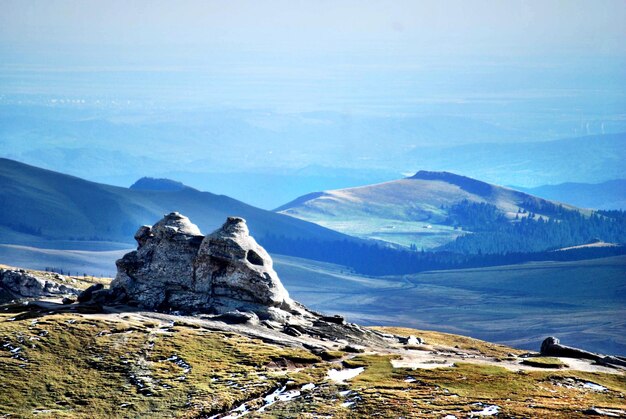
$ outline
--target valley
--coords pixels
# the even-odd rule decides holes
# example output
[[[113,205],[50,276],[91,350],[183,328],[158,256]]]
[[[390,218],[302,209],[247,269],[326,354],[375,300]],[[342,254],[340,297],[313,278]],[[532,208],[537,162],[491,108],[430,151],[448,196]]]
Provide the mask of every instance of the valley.
[[[626,256],[571,262],[534,262],[518,265],[450,271],[436,271],[398,277],[371,278],[346,273],[341,267],[285,257],[277,257],[276,270],[294,297],[323,312],[338,312],[352,321],[368,325],[396,325],[468,335],[482,339],[527,349],[535,348],[547,335],[555,335],[575,346],[594,350],[626,355],[626,309],[623,302],[626,296]]]

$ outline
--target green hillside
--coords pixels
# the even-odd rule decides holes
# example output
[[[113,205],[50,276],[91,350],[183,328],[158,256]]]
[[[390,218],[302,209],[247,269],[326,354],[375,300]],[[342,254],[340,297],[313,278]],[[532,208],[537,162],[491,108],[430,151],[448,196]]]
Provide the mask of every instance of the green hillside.
[[[7,159],[0,159],[0,238],[2,242],[27,244],[45,241],[64,241],[68,240],[131,242],[134,233],[140,225],[151,224],[168,212],[179,211],[193,219],[205,234],[220,226],[228,215],[236,215],[247,219],[252,234],[260,238],[270,233],[296,239],[305,237],[323,240],[344,240],[346,236],[310,223],[256,208],[228,197],[199,191],[192,188],[170,191],[128,189],[100,184],[55,172],[38,168]]]
[[[535,216],[550,220],[551,214],[538,208],[544,207],[550,202],[525,193],[445,172],[431,172],[421,171],[412,177],[373,185],[321,192],[301,197],[277,209],[279,213],[305,220],[354,236],[380,240],[398,245],[429,249],[440,246],[453,240],[467,231],[472,231],[469,225],[477,221],[457,220],[453,211],[461,204],[491,204],[511,223],[529,216],[533,212]],[[533,208],[533,210],[520,213],[522,208]],[[564,209],[576,209],[565,204]]]

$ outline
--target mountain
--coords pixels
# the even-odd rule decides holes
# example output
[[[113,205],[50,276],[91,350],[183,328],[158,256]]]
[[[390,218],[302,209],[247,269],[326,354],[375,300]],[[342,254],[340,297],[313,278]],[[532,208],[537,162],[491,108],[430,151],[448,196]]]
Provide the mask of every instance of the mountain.
[[[567,202],[580,207],[587,208],[610,210],[621,209],[626,209],[626,179],[617,179],[596,184],[580,183],[565,183],[554,185],[545,185],[533,188],[525,188],[515,187],[515,188],[543,198],[564,202]]]
[[[0,103],[0,156],[101,183],[126,186],[142,176],[176,179],[194,188],[227,195],[255,206],[270,209],[311,191],[342,188],[396,179],[400,173],[415,172],[418,168],[436,171],[451,171],[493,183],[528,187],[565,182],[599,182],[626,177],[626,133],[567,138],[575,130],[562,126],[557,130],[557,120],[551,120],[545,129],[533,131],[510,124],[496,124],[471,115],[456,116],[431,114],[377,117],[355,113],[329,112],[277,113],[255,110],[232,110],[227,111],[140,109],[131,104],[108,107],[103,104],[64,105],[41,98],[41,103]],[[623,132],[623,121],[616,120],[599,123],[590,132]],[[172,147],[173,137],[181,147]],[[322,166],[321,170],[307,170]]]
[[[414,245],[418,248],[433,248],[451,241],[462,234],[469,224],[475,224],[476,220],[465,220],[460,213],[467,210],[467,206],[478,204],[491,204],[510,222],[527,217],[532,211],[539,217],[550,218],[549,210],[536,209],[553,205],[549,201],[518,191],[447,172],[418,171],[413,177],[366,186],[314,193],[303,196],[276,209],[280,213],[316,223],[341,232],[359,237],[374,239],[405,246]],[[574,210],[572,206],[563,204],[563,208]]]
[[[225,217],[232,215],[242,216],[248,220],[250,230],[259,238],[272,234],[294,239],[303,238],[326,241],[351,239],[343,235],[316,225],[279,214],[259,209],[228,197],[200,191],[179,185],[172,189],[173,182],[141,180],[131,189],[100,184],[6,159],[0,159],[0,237],[4,243],[27,244],[55,241],[60,247],[66,240],[77,240],[74,245],[90,241],[103,242],[108,241],[128,243],[132,242],[132,236],[139,226],[150,222],[166,213],[179,210],[193,217],[204,232],[209,232],[221,225]],[[172,190],[162,190],[165,185]]]
[[[178,191],[190,188],[181,182],[175,181],[170,179],[160,178],[143,177],[137,181],[130,186],[130,189],[134,190],[163,191]]]
[[[439,171],[443,170],[455,172],[497,184],[519,185],[529,187],[566,182],[598,183],[614,179],[626,178],[626,133],[597,135],[538,142],[498,143],[482,143],[461,145],[450,147],[417,147],[406,154],[407,158],[402,160],[406,166]]]

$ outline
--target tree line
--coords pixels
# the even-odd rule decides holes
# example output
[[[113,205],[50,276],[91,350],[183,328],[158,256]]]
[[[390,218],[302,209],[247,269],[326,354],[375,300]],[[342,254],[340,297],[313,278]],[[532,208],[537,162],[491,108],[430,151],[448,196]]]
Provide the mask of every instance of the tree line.
[[[431,270],[441,270],[493,266],[520,263],[531,261],[569,261],[621,255],[626,253],[626,211],[597,211],[587,215],[544,201],[528,201],[519,208],[516,220],[511,221],[494,206],[490,204],[465,201],[447,209],[449,214],[448,223],[468,233],[445,245],[432,251],[417,250],[416,246],[406,249],[398,249],[360,240],[320,241],[313,239],[293,239],[270,234],[258,240],[269,252],[339,264],[349,267],[356,273],[375,276],[405,274]],[[611,247],[599,247],[581,248],[564,251],[558,249],[594,242],[598,240],[622,245]]]

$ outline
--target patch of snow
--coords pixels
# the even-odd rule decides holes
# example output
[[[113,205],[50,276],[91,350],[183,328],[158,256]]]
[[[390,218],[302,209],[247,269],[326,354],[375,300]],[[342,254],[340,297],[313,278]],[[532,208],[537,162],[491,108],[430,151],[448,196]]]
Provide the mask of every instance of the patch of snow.
[[[583,412],[584,414],[598,415],[610,417],[625,417],[626,415],[626,411],[618,409],[602,409],[593,407]]]
[[[404,382],[411,383],[418,381],[413,377],[409,376],[404,380]]]
[[[301,392],[297,390],[290,390],[278,396],[278,400],[281,401],[290,401],[301,395]]]
[[[453,415],[446,415],[446,416],[442,418],[444,419],[457,419],[457,417]]]
[[[336,383],[343,383],[347,380],[354,378],[360,374],[364,371],[364,367],[357,367],[359,368],[345,369],[340,370],[334,369],[329,370],[327,374],[326,379],[333,381]]]
[[[315,384],[311,383],[307,383],[309,384],[306,384],[301,387],[301,391],[307,391],[312,390],[316,387]]]
[[[297,397],[301,394],[299,390],[292,390],[286,391],[286,386],[284,386],[276,390],[272,393],[264,397],[265,405],[259,409],[258,408],[258,412],[262,412],[269,406],[279,401],[290,401]]]
[[[339,394],[339,396],[343,397],[347,397],[352,394],[352,391],[350,390],[344,390],[346,391],[341,391],[337,394]]]
[[[342,403],[341,406],[344,407],[350,407],[354,405],[356,403],[353,401],[349,401]]]
[[[238,418],[245,415],[250,412],[249,411],[245,403],[243,403],[243,404],[229,412],[229,415],[223,417],[222,419],[233,419]],[[217,416],[212,416],[215,417]]]
[[[477,416],[493,416],[498,414],[500,409],[500,407],[496,405],[485,405],[481,411],[472,411],[471,414],[472,416],[476,415]],[[482,404],[478,404],[479,406],[483,406]]]
[[[592,389],[590,390],[601,392],[607,391],[607,388],[597,384],[590,382],[586,382],[581,385],[585,388]]]

